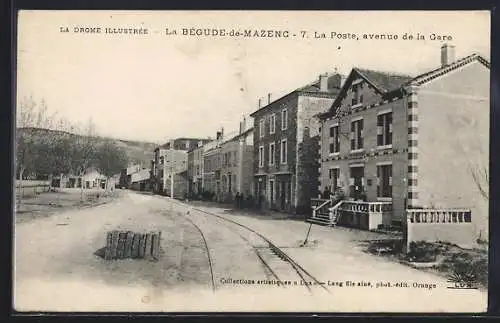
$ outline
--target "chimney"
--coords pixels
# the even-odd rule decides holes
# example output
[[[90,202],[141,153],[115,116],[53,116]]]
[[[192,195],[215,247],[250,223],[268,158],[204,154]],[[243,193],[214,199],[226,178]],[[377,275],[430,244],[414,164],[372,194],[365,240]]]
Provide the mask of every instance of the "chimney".
[[[271,93],[268,93],[268,104],[272,103],[271,102]]]
[[[328,90],[328,74],[326,73],[324,74],[320,74],[319,79],[320,91],[323,92],[327,92]]]
[[[443,44],[441,48],[441,66],[443,67],[448,65],[454,62],[455,60],[455,47],[452,45],[447,44]]]
[[[220,140],[222,138],[222,134],[221,131],[217,131],[216,136],[216,140]]]
[[[260,110],[262,102],[261,98],[260,97],[258,100],[258,107]]]

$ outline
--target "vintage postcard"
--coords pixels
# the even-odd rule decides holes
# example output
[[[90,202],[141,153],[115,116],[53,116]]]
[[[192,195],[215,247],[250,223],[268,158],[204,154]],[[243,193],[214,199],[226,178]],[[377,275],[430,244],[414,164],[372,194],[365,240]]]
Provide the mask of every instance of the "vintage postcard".
[[[18,312],[345,312],[485,312],[487,308],[488,264],[490,69],[490,11],[64,11],[20,10],[17,16],[16,151],[13,307]]]

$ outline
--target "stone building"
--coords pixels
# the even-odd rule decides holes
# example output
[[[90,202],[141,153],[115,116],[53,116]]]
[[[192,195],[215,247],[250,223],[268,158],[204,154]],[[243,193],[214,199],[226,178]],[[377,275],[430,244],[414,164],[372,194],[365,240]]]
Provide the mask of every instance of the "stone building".
[[[431,212],[433,217],[451,208],[469,208],[472,212],[476,230],[487,230],[488,206],[488,188],[487,179],[489,159],[489,95],[490,65],[483,57],[475,54],[456,60],[453,46],[445,45],[441,48],[441,66],[415,77],[353,68],[339,94],[329,110],[319,116],[321,123],[321,168],[319,189],[342,187],[350,200],[365,200],[368,209],[370,203],[388,203],[392,211],[380,218],[380,226],[401,225],[406,223],[408,210],[417,209],[422,214]],[[353,213],[343,219],[355,226],[363,226],[359,221],[353,220]],[[424,231],[431,232],[432,226],[427,226]]]
[[[267,105],[261,107],[250,115],[254,120],[254,171],[253,192],[260,207],[296,213],[307,213],[310,209],[310,197],[316,196],[319,161],[319,156],[315,156],[319,139],[319,120],[313,116],[325,111],[330,107],[340,90],[343,78],[339,73],[320,75],[319,79],[309,84],[271,102],[269,96]]]

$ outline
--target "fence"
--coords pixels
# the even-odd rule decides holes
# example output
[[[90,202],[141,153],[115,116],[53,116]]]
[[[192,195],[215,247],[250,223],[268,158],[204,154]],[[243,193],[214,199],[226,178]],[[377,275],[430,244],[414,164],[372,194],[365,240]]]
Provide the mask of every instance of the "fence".
[[[407,212],[408,237],[407,242],[408,246],[412,241],[440,241],[447,242],[463,246],[470,247],[474,245],[474,229],[472,223],[471,209],[409,209]]]
[[[16,197],[29,197],[34,196],[40,193],[49,191],[50,183],[49,181],[26,180],[16,180],[15,187]]]

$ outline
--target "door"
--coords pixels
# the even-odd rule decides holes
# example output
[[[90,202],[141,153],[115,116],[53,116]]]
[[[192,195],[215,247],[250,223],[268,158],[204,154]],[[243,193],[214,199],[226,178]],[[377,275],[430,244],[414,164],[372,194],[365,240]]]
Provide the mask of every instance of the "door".
[[[274,206],[274,180],[270,180],[269,183],[269,193],[270,195],[269,197],[270,205],[269,205],[272,209]]]
[[[263,178],[259,178],[257,184],[257,194],[256,198],[257,198],[258,207],[261,208],[262,206],[263,200],[265,197],[265,190]]]
[[[280,184],[280,200],[281,204],[280,206],[281,210],[285,210],[286,206],[286,186],[287,186],[285,181],[281,181]]]
[[[350,197],[354,198],[355,200],[364,198],[363,197],[364,187],[363,188],[364,167],[351,167],[350,172],[351,170],[350,182],[351,180],[350,187]]]

